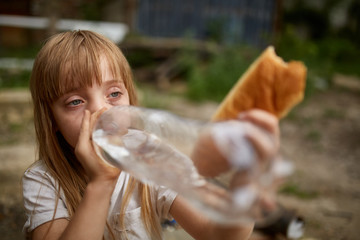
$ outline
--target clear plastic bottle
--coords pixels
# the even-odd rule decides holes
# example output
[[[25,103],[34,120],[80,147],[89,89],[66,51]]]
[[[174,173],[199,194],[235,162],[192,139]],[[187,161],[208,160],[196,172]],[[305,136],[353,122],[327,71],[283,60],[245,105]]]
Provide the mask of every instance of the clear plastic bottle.
[[[264,166],[256,160],[256,154],[251,143],[246,138],[247,131],[252,131],[255,126],[248,123],[237,121],[225,123],[208,123],[182,118],[164,111],[128,106],[120,106],[112,108],[101,115],[94,130],[92,138],[98,155],[110,164],[128,172],[140,180],[147,183],[161,185],[172,189],[180,194],[203,213],[214,221],[223,224],[237,224],[252,221],[263,221],[265,216],[266,199],[273,196],[273,184],[276,178],[286,176],[291,172],[292,166],[287,162],[279,159],[275,160]],[[201,175],[190,157],[194,147],[200,135],[207,132],[218,151],[228,162],[223,164],[230,164],[230,169],[219,176],[210,178]],[[204,152],[211,154],[212,149],[208,149]]]

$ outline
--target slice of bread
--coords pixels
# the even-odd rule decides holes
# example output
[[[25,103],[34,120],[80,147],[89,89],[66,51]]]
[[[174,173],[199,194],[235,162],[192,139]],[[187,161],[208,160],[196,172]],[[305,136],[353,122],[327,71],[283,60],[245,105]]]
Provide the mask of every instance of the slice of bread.
[[[250,66],[230,91],[220,105],[215,113],[212,117],[212,121],[219,121],[237,118],[238,114],[243,111],[258,108],[269,112],[280,118],[285,117],[292,107],[302,101],[304,94],[307,70],[303,63],[298,61],[291,61],[287,63],[277,56],[273,46],[269,46]]]

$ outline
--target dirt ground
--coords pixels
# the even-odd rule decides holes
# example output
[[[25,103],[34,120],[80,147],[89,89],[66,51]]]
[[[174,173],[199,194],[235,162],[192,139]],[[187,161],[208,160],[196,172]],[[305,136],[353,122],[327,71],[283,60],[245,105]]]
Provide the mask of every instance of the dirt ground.
[[[282,155],[295,164],[296,169],[294,173],[285,184],[284,190],[279,195],[279,201],[284,205],[295,210],[306,219],[306,231],[303,239],[322,240],[334,239],[338,240],[359,240],[360,216],[360,90],[356,87],[351,87],[341,84],[336,85],[325,91],[316,93],[293,110],[289,116],[281,121],[280,125],[282,133]],[[0,228],[0,239],[7,240],[24,238],[21,231],[24,221],[21,194],[20,179],[23,172],[35,159],[35,143],[29,92],[25,90],[0,91]],[[196,118],[207,119],[215,109],[217,105],[213,103],[192,104],[182,99],[171,99],[170,110],[181,115]],[[169,239],[181,239],[181,237],[170,237]]]

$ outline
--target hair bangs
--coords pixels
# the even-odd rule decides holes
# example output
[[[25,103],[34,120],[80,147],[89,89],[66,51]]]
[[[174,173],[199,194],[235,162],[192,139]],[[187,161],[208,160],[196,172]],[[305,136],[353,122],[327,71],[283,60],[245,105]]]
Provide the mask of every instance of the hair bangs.
[[[65,61],[61,65],[59,71],[59,76],[56,84],[57,92],[53,95],[57,98],[67,93],[80,88],[92,86],[94,84],[101,84],[102,80],[101,76],[100,61],[100,57],[89,51],[88,51],[86,47],[81,47],[81,51],[78,51]]]

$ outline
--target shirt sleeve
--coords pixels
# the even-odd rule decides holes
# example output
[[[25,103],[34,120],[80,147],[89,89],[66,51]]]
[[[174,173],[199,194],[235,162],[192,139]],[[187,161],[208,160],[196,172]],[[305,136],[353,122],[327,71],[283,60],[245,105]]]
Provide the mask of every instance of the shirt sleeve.
[[[170,189],[160,186],[158,187],[156,187],[157,198],[156,205],[156,211],[158,215],[161,219],[166,219],[171,220],[172,218],[169,211],[170,211],[171,206],[177,195],[177,193]]]
[[[22,231],[30,232],[40,225],[54,219],[65,218],[70,218],[64,202],[64,197],[61,190],[59,194],[59,186],[51,175],[46,170],[44,166],[39,164],[36,164],[24,173],[22,180],[23,192],[24,206],[27,220]],[[60,194],[58,201],[56,197]]]

